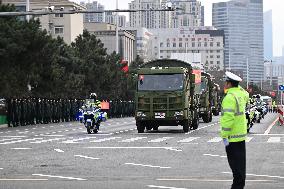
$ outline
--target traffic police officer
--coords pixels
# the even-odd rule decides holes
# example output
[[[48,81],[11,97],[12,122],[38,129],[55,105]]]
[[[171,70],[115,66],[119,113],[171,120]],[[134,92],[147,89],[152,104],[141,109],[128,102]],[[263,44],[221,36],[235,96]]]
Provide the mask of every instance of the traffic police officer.
[[[223,139],[226,150],[229,165],[233,173],[233,183],[230,189],[243,189],[245,185],[246,173],[246,152],[245,141],[247,133],[247,129],[245,113],[245,107],[248,102],[248,95],[246,91],[239,87],[239,83],[243,80],[236,75],[230,72],[226,72],[226,79],[225,88],[227,93],[222,102],[221,130],[221,136]]]

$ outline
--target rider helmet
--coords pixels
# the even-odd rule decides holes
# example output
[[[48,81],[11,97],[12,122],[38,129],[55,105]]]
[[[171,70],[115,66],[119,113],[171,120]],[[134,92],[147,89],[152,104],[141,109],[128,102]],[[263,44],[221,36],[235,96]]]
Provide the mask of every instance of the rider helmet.
[[[92,99],[96,100],[97,98],[97,94],[95,93],[91,93],[90,95],[90,99]]]

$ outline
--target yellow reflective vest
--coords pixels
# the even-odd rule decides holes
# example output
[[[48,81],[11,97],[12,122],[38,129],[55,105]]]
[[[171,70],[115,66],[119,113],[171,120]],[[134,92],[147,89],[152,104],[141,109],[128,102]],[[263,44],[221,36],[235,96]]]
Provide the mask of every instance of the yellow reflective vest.
[[[221,132],[220,134],[222,138],[225,138],[229,140],[229,142],[238,142],[243,141],[246,139],[247,131],[247,123],[245,115],[245,108],[249,98],[248,97],[248,93],[240,87],[236,87],[228,89],[227,94],[224,98],[222,102],[221,126]]]

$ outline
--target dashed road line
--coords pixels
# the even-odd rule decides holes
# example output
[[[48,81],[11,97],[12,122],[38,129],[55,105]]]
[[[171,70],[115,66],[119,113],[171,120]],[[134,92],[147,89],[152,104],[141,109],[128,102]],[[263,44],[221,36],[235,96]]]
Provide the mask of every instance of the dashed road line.
[[[71,180],[86,181],[87,179],[73,177],[69,177],[61,176],[51,175],[37,174],[31,174],[34,176],[48,177],[53,178],[58,178]]]
[[[55,151],[60,153],[64,153],[64,151],[60,149],[54,149]]]
[[[216,157],[227,158],[227,156],[216,155],[210,154],[202,154],[205,156]]]
[[[245,174],[248,176],[262,177],[275,178],[284,179],[284,177],[280,176],[265,175],[264,175],[250,174]],[[230,172],[223,172],[221,173],[228,174],[233,174]]]
[[[42,138],[35,138],[31,139],[27,139],[14,141],[13,141],[1,143],[0,144],[11,144],[23,142],[27,142],[30,141],[44,139]]]
[[[75,157],[79,157],[87,159],[98,160],[101,158],[96,158],[82,155],[74,155]]]
[[[10,149],[19,150],[28,150],[33,148],[12,148]]]
[[[186,188],[180,188],[172,187],[164,186],[150,185],[146,185],[150,188],[155,188],[168,189],[188,189]]]
[[[41,140],[33,142],[31,142],[29,143],[38,144],[50,142],[62,140],[67,139],[65,138],[55,138],[53,139]]]
[[[146,137],[134,137],[136,138],[131,138],[120,141],[121,142],[127,142],[125,143],[129,142],[132,142],[144,139],[148,138]]]
[[[214,137],[214,138],[208,141],[208,143],[216,143],[222,141],[222,138],[220,137]]]
[[[175,138],[173,137],[161,137],[163,138],[154,139],[147,142],[153,143],[157,143],[170,139]]]
[[[199,137],[191,137],[181,140],[179,140],[178,143],[186,143],[193,142],[191,141],[201,138]]]
[[[119,139],[122,137],[111,137],[109,138],[105,138],[91,141],[90,142],[98,143],[108,141]]]
[[[267,142],[270,143],[280,143],[281,139],[281,137],[270,137]]]
[[[144,167],[156,168],[165,169],[170,169],[171,167],[156,166],[150,165],[139,164],[133,163],[125,163],[125,165],[141,166]]]

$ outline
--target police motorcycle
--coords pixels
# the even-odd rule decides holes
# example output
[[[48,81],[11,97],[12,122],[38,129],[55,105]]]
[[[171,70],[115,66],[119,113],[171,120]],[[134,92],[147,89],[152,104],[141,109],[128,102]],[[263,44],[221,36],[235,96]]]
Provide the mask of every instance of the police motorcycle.
[[[254,106],[248,106],[246,109],[246,113],[245,113],[247,121],[247,131],[248,133],[254,124],[256,120],[256,116],[255,111],[256,113],[256,107]]]
[[[96,95],[95,93],[91,93],[90,97],[92,98],[90,99],[86,99],[86,101],[83,107],[82,106],[84,121],[84,126],[86,127],[88,135],[89,134],[94,133],[98,133],[101,122],[102,122],[106,121],[107,117],[107,113],[106,112],[102,112],[100,106],[95,105],[96,99]]]
[[[260,123],[261,119],[265,118],[264,117],[264,113],[265,109],[264,109],[262,101],[260,99],[260,95],[257,95],[255,103],[256,111],[256,122],[259,123]]]

